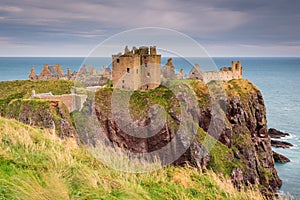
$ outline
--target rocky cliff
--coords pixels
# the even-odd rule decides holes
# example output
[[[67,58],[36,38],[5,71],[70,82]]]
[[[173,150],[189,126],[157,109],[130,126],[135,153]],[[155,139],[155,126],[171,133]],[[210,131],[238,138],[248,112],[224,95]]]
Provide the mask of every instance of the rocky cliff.
[[[136,125],[143,126],[147,126],[151,121],[151,116],[156,114],[151,110],[153,105],[159,104],[165,109],[166,115],[166,122],[162,128],[155,135],[148,137],[140,138],[129,135],[118,126],[117,120],[123,116],[123,111],[112,117],[111,110],[112,110],[111,99],[113,92],[111,88],[102,89],[97,92],[95,98],[94,110],[102,127],[104,128],[105,135],[111,142],[120,147],[132,152],[152,152],[165,146],[177,135],[182,118],[180,115],[180,106],[185,105],[184,110],[189,113],[191,113],[192,119],[198,126],[195,136],[189,148],[177,159],[173,163],[177,165],[181,165],[187,163],[196,167],[202,168],[209,168],[231,177],[233,182],[238,188],[243,185],[260,185],[262,192],[270,198],[277,188],[281,186],[281,181],[274,166],[273,156],[270,138],[267,132],[266,110],[261,92],[251,83],[246,80],[233,80],[228,82],[222,83],[225,93],[225,98],[216,99],[220,104],[221,111],[220,116],[224,116],[223,126],[211,129],[211,124],[217,123],[214,117],[213,105],[210,101],[212,98],[211,89],[202,83],[197,81],[190,82],[196,96],[198,105],[197,109],[194,109],[187,100],[183,105],[180,95],[176,95],[171,91],[164,87],[160,87],[146,92],[137,92],[133,93],[130,99],[130,115]],[[173,156],[177,149],[184,146],[186,142],[183,137],[167,155]],[[214,138],[217,140],[212,149],[202,143],[205,137]],[[188,124],[185,126],[194,126],[194,124]],[[184,97],[184,93],[180,94]]]
[[[7,110],[6,117],[15,119],[21,122],[29,125],[47,129],[54,130],[56,134],[63,138],[64,137],[73,137],[77,138],[76,130],[73,125],[67,108],[62,102],[58,101],[48,101],[36,99],[32,100],[24,99],[18,99],[11,101],[8,105],[6,109]]]

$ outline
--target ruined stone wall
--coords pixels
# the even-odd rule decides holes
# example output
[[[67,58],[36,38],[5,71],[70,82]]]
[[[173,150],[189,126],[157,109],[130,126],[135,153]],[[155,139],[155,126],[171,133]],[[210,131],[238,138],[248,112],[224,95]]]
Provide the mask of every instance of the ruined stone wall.
[[[39,80],[48,80],[52,78],[52,76],[49,70],[49,66],[46,64],[45,64],[43,69],[38,77]]]
[[[83,103],[86,101],[87,97],[86,95],[68,94],[64,94],[66,95],[57,95],[40,97],[40,99],[46,100],[50,100],[50,101],[54,100],[55,101],[59,101],[63,102],[66,106],[68,108],[69,112],[72,112],[76,110],[81,110],[82,106],[83,108]]]
[[[209,83],[209,82],[214,80],[219,81],[217,80],[228,81],[234,79],[233,72],[231,71],[222,71],[218,72],[214,71],[209,71],[211,72],[204,72],[203,75],[203,82],[205,83]]]
[[[234,61],[232,61],[232,67],[230,68],[223,68],[218,72],[214,71],[204,72],[203,75],[203,81],[204,83],[208,83],[211,81],[215,80],[219,80],[228,81],[234,79],[241,79],[242,77],[242,68],[241,63],[239,60],[237,63]]]

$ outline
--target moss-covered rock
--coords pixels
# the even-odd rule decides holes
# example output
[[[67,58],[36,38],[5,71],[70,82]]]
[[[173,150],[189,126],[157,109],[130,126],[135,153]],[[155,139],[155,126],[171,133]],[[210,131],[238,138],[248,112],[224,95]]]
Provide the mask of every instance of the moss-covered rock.
[[[62,137],[76,137],[76,132],[74,128],[67,108],[62,102],[58,101],[48,101],[36,99],[31,100],[23,99],[17,99],[13,100],[8,104],[6,117],[15,119],[23,123],[30,125],[48,129],[55,130],[58,135]]]
[[[224,174],[225,176],[238,177],[242,176],[240,184],[245,184],[260,185],[267,196],[281,185],[281,181],[274,166],[274,162],[269,138],[267,132],[266,115],[266,111],[263,99],[259,89],[247,80],[240,79],[227,82],[218,82],[210,83],[208,86],[197,80],[190,81],[186,81],[194,91],[198,104],[198,110],[188,111],[193,113],[195,122],[202,130],[196,134],[196,139],[191,146],[174,164],[182,164],[187,162],[197,167],[197,163],[202,163],[202,168],[205,167],[212,169],[216,172]],[[168,121],[165,126],[153,137],[140,139],[128,135],[119,128],[111,114],[111,98],[113,91],[112,87],[100,90],[96,93],[95,100],[95,109],[98,119],[105,131],[107,138],[118,146],[126,149],[130,151],[145,152],[150,152],[164,146],[169,143],[176,134],[176,129],[169,128],[179,126],[181,117],[179,111],[181,106],[172,93],[166,88],[160,87],[153,90],[142,92],[136,90],[130,100],[130,106],[129,111],[133,119],[145,122],[148,115],[149,109],[153,103],[162,105],[165,109]],[[225,117],[223,128],[210,131],[211,136],[207,134],[213,119],[211,98],[220,98],[221,108],[221,115]],[[199,151],[205,152],[205,148],[208,152],[208,157],[197,159]],[[213,146],[208,148],[207,144],[202,144],[203,137],[209,138]],[[215,93],[212,97],[210,92]],[[120,101],[122,104],[122,97]]]

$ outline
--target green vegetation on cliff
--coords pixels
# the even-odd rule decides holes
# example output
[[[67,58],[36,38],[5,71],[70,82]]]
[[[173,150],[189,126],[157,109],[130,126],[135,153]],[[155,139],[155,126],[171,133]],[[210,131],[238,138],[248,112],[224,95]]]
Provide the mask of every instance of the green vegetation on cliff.
[[[238,167],[237,163],[233,163],[234,159],[233,151],[229,148],[211,136],[206,133],[202,128],[199,128],[198,133],[196,137],[197,141],[205,145],[206,148],[212,150],[209,152],[210,156],[210,161],[208,164],[208,168],[213,170],[214,172],[218,173],[222,173],[225,177],[230,177],[232,170]]]
[[[204,129],[200,128],[196,140],[201,143],[205,138],[209,152],[210,160],[206,166],[208,170],[199,171],[193,168],[172,166],[152,173],[138,174],[121,173],[110,169],[95,159],[83,148],[77,145],[74,138],[58,139],[52,130],[59,134],[72,129],[72,134],[63,134],[67,136],[76,135],[69,115],[66,110],[65,106],[56,101],[26,100],[31,94],[32,88],[38,93],[51,92],[55,94],[69,93],[73,83],[69,81],[24,81],[0,82],[0,88],[3,92],[0,96],[0,114],[34,126],[42,127],[50,130],[42,130],[23,125],[12,120],[0,119],[0,199],[20,199],[23,195],[25,199],[180,199],[262,199],[257,191],[238,192],[234,189],[229,179],[235,169],[241,170],[246,181],[250,180],[260,180],[259,185],[264,189],[274,183],[277,173],[272,165],[272,154],[263,135],[266,125],[263,99],[260,92],[253,84],[246,80],[233,80],[224,83],[220,82],[212,83],[208,87],[200,81],[192,80],[184,80],[193,91],[199,106],[199,111],[189,110],[196,115],[200,112],[201,118],[197,123]],[[158,105],[164,108],[167,121],[166,132],[173,136],[176,132],[180,118],[180,108],[189,108],[188,101],[180,105],[178,99],[186,96],[183,85],[175,89],[180,89],[178,98],[169,88],[161,86],[153,90],[145,91],[130,91],[118,90],[122,95],[132,94],[129,100],[129,112],[134,121],[145,125],[151,112],[151,106]],[[94,139],[93,135],[83,134],[90,132],[93,128],[91,103],[95,103],[93,108],[100,122],[105,124],[108,134],[114,134],[114,138],[120,135],[111,115],[111,99],[114,89],[107,87],[97,91],[93,100],[89,93],[90,100],[86,102],[82,112],[76,112],[72,113],[73,120],[79,127],[82,142]],[[225,102],[228,110],[223,113],[226,118],[225,125],[227,131],[217,140],[205,132],[210,121],[211,108],[210,93],[213,89],[218,92],[212,98],[228,96]],[[120,106],[126,103],[124,96],[120,95],[115,99]],[[126,142],[130,145],[134,145],[126,135],[116,142]],[[168,142],[168,138],[164,138],[164,132],[152,138]],[[226,89],[219,93],[218,86]]]
[[[146,91],[137,91],[133,92],[129,102],[129,111],[134,123],[146,124],[148,115],[152,105],[159,104],[165,109],[165,114],[167,119],[167,123],[164,128],[160,131],[150,140],[144,141],[129,137],[121,131],[115,125],[114,117],[111,116],[111,101],[114,89],[110,88],[100,89],[95,96],[95,107],[101,123],[109,138],[118,146],[122,146],[128,150],[145,151],[153,151],[158,145],[165,146],[176,133],[182,117],[180,110],[182,108],[187,109],[194,117],[189,126],[195,125],[200,130],[196,136],[197,141],[205,147],[209,156],[208,161],[202,160],[198,161],[194,152],[198,152],[197,143],[194,143],[196,147],[192,145],[185,155],[181,157],[184,160],[180,164],[187,162],[193,165],[195,160],[200,163],[204,163],[205,167],[228,178],[236,176],[237,184],[249,184],[258,185],[266,196],[272,198],[275,190],[282,184],[274,167],[274,163],[269,139],[266,131],[267,129],[265,107],[262,95],[256,86],[247,80],[240,79],[227,82],[219,81],[215,81],[205,85],[201,81],[191,80],[178,81],[170,84],[170,88],[161,86],[152,90]],[[185,91],[185,84],[189,84],[189,87],[193,90],[199,106],[199,110],[195,109],[190,105],[190,100],[179,105],[179,99],[188,97],[188,92]],[[126,98],[123,98],[121,94],[117,102],[123,104]],[[175,96],[171,88],[176,85],[177,96]],[[122,109],[116,116],[121,116],[126,109]],[[119,94],[130,92],[122,90]],[[211,128],[209,134],[203,130],[208,130]],[[212,98],[215,102],[209,102]],[[212,110],[217,107],[218,111]],[[188,142],[183,140],[182,143]],[[216,120],[220,120],[219,124]]]
[[[247,99],[250,95],[259,91],[257,87],[247,80],[243,79],[234,79],[224,83],[224,88],[229,98],[230,97],[238,96],[243,100]]]
[[[113,170],[96,160],[83,148],[77,145],[74,139],[68,138],[63,140],[46,130],[37,129],[12,120],[0,118],[0,199],[94,199],[203,199],[253,199],[257,200],[262,199],[261,194],[257,191],[251,190],[237,192],[231,183],[231,181],[210,171],[204,172],[200,172],[193,168],[185,167],[175,167],[171,166],[151,173],[135,174],[126,173]]]
[[[62,102],[56,101],[48,101],[37,99],[30,99],[32,100],[24,99],[15,99],[10,102],[7,106],[6,111],[6,117],[9,118],[15,119],[26,124],[39,127],[48,129],[55,130],[56,134],[62,137],[68,136],[71,137],[76,137],[76,132],[71,120],[68,109]]]
[[[42,81],[18,80],[19,81],[10,81],[0,82],[0,116],[4,116],[6,112],[6,108],[7,106],[13,99],[28,98],[32,95],[32,90],[35,90],[37,94],[38,93],[45,93],[52,92],[53,95],[69,94],[71,89],[74,85],[73,81],[56,80]]]

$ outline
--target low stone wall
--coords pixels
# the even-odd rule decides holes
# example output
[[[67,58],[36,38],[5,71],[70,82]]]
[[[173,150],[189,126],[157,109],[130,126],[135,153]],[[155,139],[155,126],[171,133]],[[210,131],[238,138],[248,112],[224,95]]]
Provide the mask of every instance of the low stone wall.
[[[87,97],[87,95],[69,94],[64,94],[66,95],[61,95],[45,96],[39,97],[40,99],[47,100],[55,100],[63,102],[66,106],[68,108],[69,112],[72,112],[76,110],[81,110],[85,101],[86,101]]]

